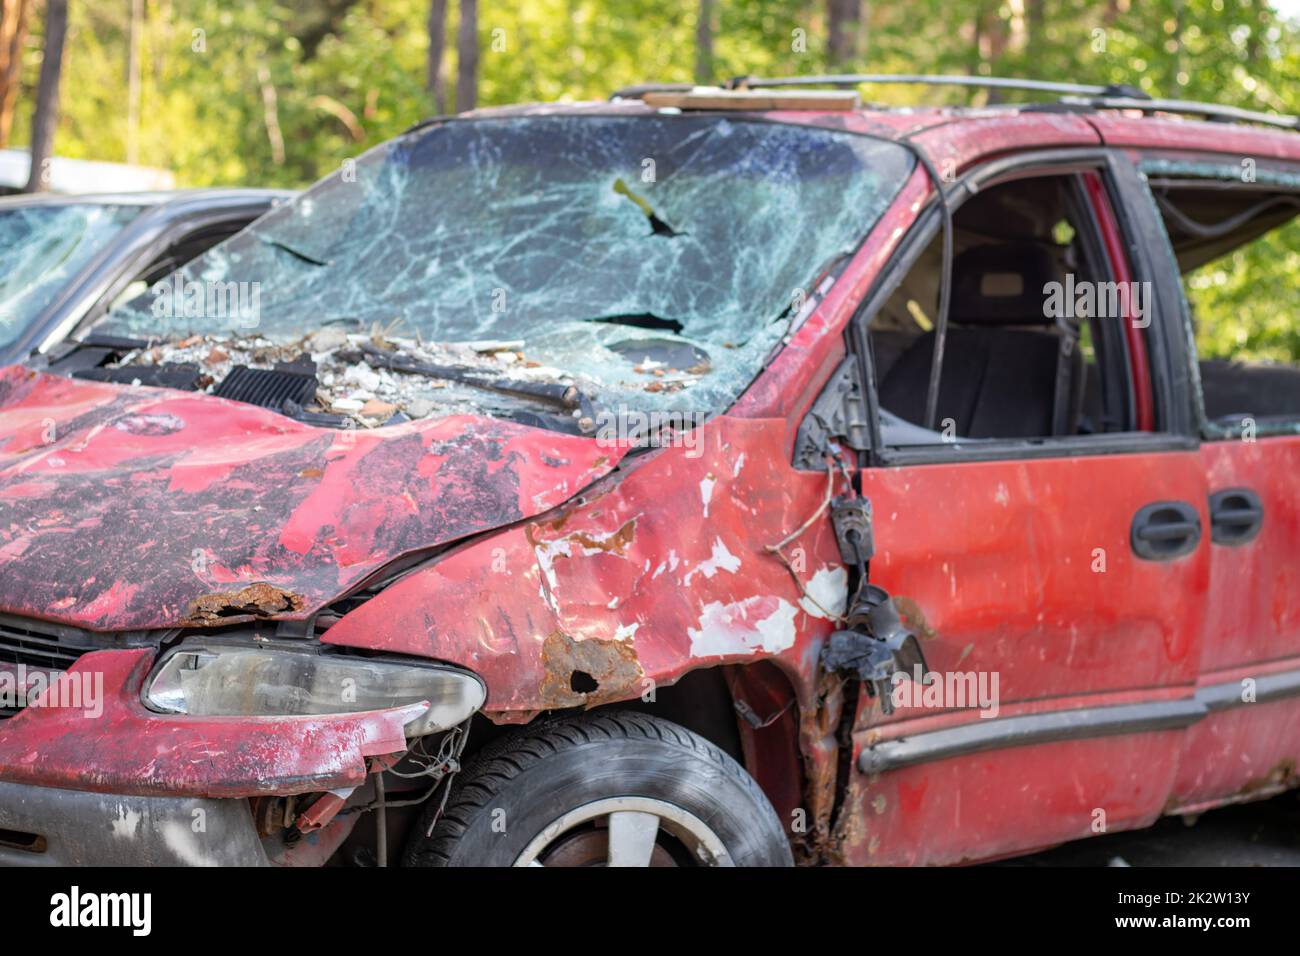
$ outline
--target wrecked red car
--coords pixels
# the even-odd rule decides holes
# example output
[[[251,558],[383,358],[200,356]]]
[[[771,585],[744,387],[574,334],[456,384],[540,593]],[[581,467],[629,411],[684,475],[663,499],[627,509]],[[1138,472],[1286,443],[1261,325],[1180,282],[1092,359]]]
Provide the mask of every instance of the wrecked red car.
[[[639,87],[604,103],[488,110],[429,122],[378,148],[210,251],[37,362],[0,369],[0,690],[12,693],[0,725],[0,860],[6,862],[447,865],[947,864],[1006,856],[1295,787],[1300,751],[1300,526],[1293,480],[1300,462],[1300,371],[1195,354],[1196,320],[1179,277],[1288,230],[1300,207],[1300,135],[1192,104],[1143,103],[1121,89],[1039,106],[910,110],[862,109],[853,90],[789,92],[753,82],[729,91]]]

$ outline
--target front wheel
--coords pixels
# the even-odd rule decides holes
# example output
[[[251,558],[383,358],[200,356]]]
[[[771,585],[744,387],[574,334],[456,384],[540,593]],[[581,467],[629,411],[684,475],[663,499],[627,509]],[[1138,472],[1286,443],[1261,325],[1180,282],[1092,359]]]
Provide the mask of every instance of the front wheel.
[[[470,761],[431,835],[426,836],[435,806],[428,807],[405,852],[407,865],[440,866],[791,866],[790,847],[774,810],[753,779],[731,757],[700,736],[666,720],[630,711],[609,711],[548,721],[494,741]]]

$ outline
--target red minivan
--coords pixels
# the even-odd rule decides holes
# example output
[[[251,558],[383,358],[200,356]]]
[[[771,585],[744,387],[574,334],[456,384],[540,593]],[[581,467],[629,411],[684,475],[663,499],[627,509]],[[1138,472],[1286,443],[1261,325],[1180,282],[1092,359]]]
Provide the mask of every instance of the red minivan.
[[[427,122],[374,149],[36,360],[0,372],[0,862],[525,865],[949,864],[1002,857],[1275,793],[1300,783],[1300,367],[1223,330],[1227,286],[1276,329],[1294,326],[1295,287],[1242,271],[1299,252],[1300,142],[1295,119],[1144,97],[1129,89],[1030,84],[1060,101],[970,109],[863,109],[855,77],[624,89],[608,102],[492,109]]]

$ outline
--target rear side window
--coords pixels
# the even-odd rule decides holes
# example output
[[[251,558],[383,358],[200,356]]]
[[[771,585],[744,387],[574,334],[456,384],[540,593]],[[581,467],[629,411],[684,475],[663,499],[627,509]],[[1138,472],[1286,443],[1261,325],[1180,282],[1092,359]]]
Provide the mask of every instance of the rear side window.
[[[1300,174],[1258,170],[1249,166],[1197,167],[1155,162],[1147,166],[1148,181],[1169,237],[1181,276],[1196,351],[1208,438],[1241,438],[1260,434],[1296,432],[1300,420]]]

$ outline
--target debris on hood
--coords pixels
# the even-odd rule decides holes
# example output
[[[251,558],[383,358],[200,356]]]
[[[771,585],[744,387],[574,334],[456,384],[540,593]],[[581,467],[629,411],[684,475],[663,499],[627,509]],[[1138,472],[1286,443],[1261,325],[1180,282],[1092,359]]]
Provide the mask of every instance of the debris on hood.
[[[377,329],[369,333],[351,333],[332,325],[292,342],[280,343],[258,335],[228,338],[197,335],[128,352],[110,366],[115,380],[149,385],[167,378],[160,373],[176,369],[197,370],[195,385],[200,391],[264,405],[227,384],[245,377],[248,369],[316,377],[313,393],[292,395],[293,406],[312,416],[338,416],[337,424],[370,428],[402,421],[455,414],[481,414],[494,401],[475,382],[518,383],[522,388],[508,394],[527,397],[529,385],[595,387],[598,383],[526,359],[520,341],[486,341],[435,345],[387,336]],[[430,374],[430,370],[445,369],[448,379]],[[120,370],[140,370],[129,380]],[[400,357],[400,361],[376,360],[376,356]]]

